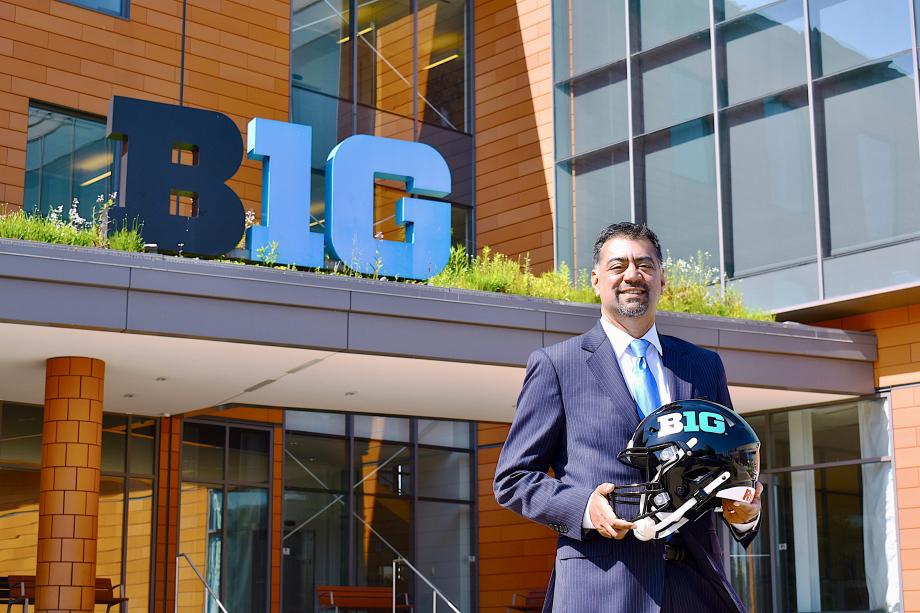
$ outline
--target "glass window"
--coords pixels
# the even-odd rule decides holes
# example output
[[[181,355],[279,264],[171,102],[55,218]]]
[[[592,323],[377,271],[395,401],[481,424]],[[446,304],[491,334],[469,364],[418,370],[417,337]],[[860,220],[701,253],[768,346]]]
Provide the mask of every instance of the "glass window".
[[[234,482],[265,483],[269,482],[269,457],[270,433],[266,430],[259,430],[239,428],[230,428],[229,435],[228,466],[228,480]]]
[[[440,591],[461,611],[472,611],[470,598],[471,586],[471,538],[469,505],[424,501],[418,502],[416,516],[417,566],[430,571],[425,575],[432,578]],[[431,589],[417,578],[415,587],[420,611],[431,611],[430,598]]]
[[[351,100],[352,74],[351,52],[352,44],[349,34],[348,0],[321,0],[294,4],[291,19],[291,79],[294,86]]]
[[[388,440],[393,441],[409,441],[410,423],[409,419],[405,418],[368,415],[354,415],[354,436],[358,437]]]
[[[125,479],[121,477],[101,476],[100,481],[98,519],[98,532],[96,564],[96,576],[100,578],[111,578],[113,586],[121,583],[122,553],[124,522]],[[149,556],[147,560],[149,571]]]
[[[344,435],[346,431],[346,415],[335,413],[324,413],[307,411],[285,410],[286,428],[292,430],[337,435]]]
[[[0,515],[0,575],[23,574],[35,574],[38,537],[40,476],[39,471],[0,467],[0,507],[3,511]]]
[[[410,495],[411,477],[411,452],[408,445],[397,445],[385,444],[378,441],[355,441],[355,491],[369,494],[384,494],[400,496]]]
[[[418,474],[418,495],[426,497],[466,500],[470,500],[470,454],[465,452],[456,452],[437,449],[419,448],[417,460]]]
[[[578,0],[572,4],[571,18],[572,68],[575,76],[627,57],[624,0]],[[566,32],[565,48],[568,48],[568,32]]]
[[[470,448],[470,423],[461,421],[418,419],[418,443],[459,448]]]
[[[572,164],[576,174],[573,180],[575,191],[575,232],[576,260],[574,264],[578,270],[588,270],[593,267],[593,247],[600,230],[608,225],[617,221],[629,220],[631,216],[628,150],[624,145],[611,151],[599,153],[576,160]]]
[[[712,113],[712,103],[711,58],[709,48],[709,36],[695,38],[677,46],[671,46],[641,55],[638,63],[642,90],[641,99],[642,118],[637,133],[647,133]]]
[[[156,452],[156,420],[139,417],[132,417],[130,427],[130,455],[129,472],[136,474],[154,474]]]
[[[636,5],[637,13],[633,18],[638,18],[640,35],[641,49],[649,49],[666,42],[707,28],[709,23],[709,0],[682,0],[678,3],[671,0],[637,0]]]
[[[209,481],[222,481],[224,474],[225,427],[219,425],[203,424],[192,422],[187,422],[183,425],[182,466],[182,478],[186,480]]]
[[[719,38],[725,58],[725,81],[719,85],[728,91],[720,92],[720,106],[731,105],[771,93],[775,93],[805,83],[806,79],[804,25],[802,2],[798,0],[790,0],[730,22],[719,30]]]
[[[285,459],[284,470],[286,487],[300,487],[304,488],[341,490],[346,488],[347,470],[346,447],[345,440],[314,436],[308,436],[288,431],[285,442]]]
[[[223,600],[228,610],[245,611],[264,611],[270,587],[268,583],[269,554],[268,547],[268,490],[264,488],[246,488],[234,487],[226,491],[226,530],[224,535],[228,572],[224,578],[226,585],[223,591]]]
[[[859,70],[846,77],[823,82],[818,90],[820,103],[818,116],[823,116],[824,143],[820,150],[826,155],[830,256],[844,255],[920,235],[920,209],[915,204],[920,189],[920,159],[918,149],[911,56],[907,55]],[[828,295],[837,295],[862,288],[896,284],[904,277],[915,278],[918,273],[916,261],[889,261],[881,268],[869,270],[861,254],[855,253],[842,268],[831,265],[827,268],[826,288]]]
[[[373,496],[356,496],[355,504],[354,528],[355,532],[355,555],[357,566],[356,585],[392,587],[392,565],[393,559],[413,550],[413,532],[410,501],[406,499],[398,499]],[[397,578],[396,587],[397,597],[402,594],[410,594],[410,602],[416,602],[412,595],[412,579],[414,575],[410,572],[400,572]]]
[[[818,300],[818,272],[817,263],[810,263],[772,271],[754,274],[738,279],[728,280],[730,286],[741,291],[745,305],[764,310],[771,310],[810,302]]]
[[[153,518],[154,481],[147,479],[127,479],[128,497],[125,569],[125,596],[141,611],[146,610],[150,591],[150,573]]]
[[[40,466],[43,422],[43,409],[39,407],[9,403],[0,403],[0,461],[15,465],[31,465],[36,467]]]
[[[644,161],[640,174],[644,173],[644,195],[647,221],[660,238],[663,249],[673,257],[688,260],[701,252],[709,254],[709,264],[718,266],[719,243],[717,229],[714,146],[711,120],[707,119],[688,123],[657,134],[643,141]]]
[[[440,0],[419,0],[417,9],[418,37],[418,73],[419,117],[421,121],[461,131],[468,131],[466,116],[466,75],[468,68],[466,53],[467,9],[465,1],[445,3]]]
[[[812,46],[813,72],[816,77],[833,73],[906,50],[911,49],[909,9],[908,2],[903,0],[809,0],[810,26],[816,34],[812,36]]]
[[[362,104],[395,113],[407,117],[413,117],[413,71],[414,63],[413,44],[414,22],[409,0],[381,0],[373,3],[360,3],[357,22],[358,100]]]
[[[776,0],[715,0],[716,20],[731,19],[743,13],[774,2]]]
[[[451,202],[472,206],[473,202],[473,169],[472,165],[473,155],[473,139],[470,135],[434,125],[426,123],[418,126],[417,141],[431,146],[439,152],[447,163],[451,173],[452,186],[448,198]]]
[[[282,556],[283,611],[315,612],[316,585],[347,585],[347,528],[348,524],[346,507],[342,495],[286,490],[284,496],[284,535],[282,539]]]
[[[809,116],[805,91],[793,95],[771,98],[746,106],[726,115],[724,126],[728,133],[727,150],[721,153],[729,159],[728,178],[730,189],[723,191],[724,201],[731,211],[731,254],[735,275],[742,275],[762,269],[814,260],[817,256],[810,139]]]
[[[77,200],[77,211],[83,219],[92,220],[98,196],[106,197],[114,191],[114,142],[105,138],[106,128],[104,119],[94,119],[36,106],[29,106],[24,203],[25,210],[46,214],[52,209],[60,207],[63,219],[68,220],[73,201]]]
[[[557,200],[555,222],[555,236],[556,258],[559,265],[565,264],[571,268],[575,268],[573,209],[574,191],[573,170],[571,164],[557,164],[555,171],[555,188]]]
[[[110,414],[103,414],[102,451],[101,467],[103,471],[118,472],[126,472],[126,444],[128,421],[128,417],[124,415]]]
[[[625,62],[611,68],[600,71],[579,79],[571,84],[574,128],[574,155],[582,154],[624,141],[628,138],[627,94]]]
[[[67,2],[85,7],[90,9],[113,14],[118,16],[127,17],[128,14],[129,0],[64,0]]]

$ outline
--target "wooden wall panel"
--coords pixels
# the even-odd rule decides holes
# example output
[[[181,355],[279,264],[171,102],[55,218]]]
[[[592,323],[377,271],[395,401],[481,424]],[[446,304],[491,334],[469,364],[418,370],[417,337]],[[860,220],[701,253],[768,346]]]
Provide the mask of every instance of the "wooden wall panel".
[[[509,424],[480,422],[478,426],[479,578],[480,612],[485,613],[503,613],[510,604],[514,593],[526,594],[528,590],[545,589],[549,578],[555,557],[557,535],[547,527],[528,521],[516,514],[499,506],[494,498],[492,484],[501,444],[506,438]]]
[[[131,0],[130,19],[122,19],[56,0],[0,0],[0,204],[5,209],[22,207],[29,99],[105,117],[109,99],[116,94],[178,104],[180,76],[182,0]],[[189,106],[218,110],[232,117],[245,139],[246,123],[255,116],[287,121],[289,114],[289,36],[290,2],[281,0],[188,0],[184,102]],[[242,169],[228,182],[248,209],[260,213],[261,165],[245,160]]]
[[[533,269],[541,273],[554,267],[554,201],[552,99],[551,11],[550,0],[474,0],[476,168],[476,214],[477,244],[480,248],[486,246],[513,256],[529,255]]]

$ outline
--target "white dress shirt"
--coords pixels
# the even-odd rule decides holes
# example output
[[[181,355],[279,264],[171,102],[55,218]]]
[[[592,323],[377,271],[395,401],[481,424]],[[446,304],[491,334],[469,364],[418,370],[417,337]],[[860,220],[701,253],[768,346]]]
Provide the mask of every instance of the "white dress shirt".
[[[627,332],[619,328],[602,316],[600,322],[614,350],[619,367],[631,395],[636,399],[636,390],[643,385],[637,367],[638,358],[629,350],[631,342],[636,339]],[[663,349],[657,332],[657,328],[654,324],[641,338],[649,342],[650,346],[646,354],[647,365],[657,384],[659,392],[660,407],[673,402],[664,373],[663,358]],[[747,524],[734,524],[733,526],[737,532],[745,532],[756,526],[760,516]],[[588,504],[583,517],[583,529],[595,529],[590,517]]]

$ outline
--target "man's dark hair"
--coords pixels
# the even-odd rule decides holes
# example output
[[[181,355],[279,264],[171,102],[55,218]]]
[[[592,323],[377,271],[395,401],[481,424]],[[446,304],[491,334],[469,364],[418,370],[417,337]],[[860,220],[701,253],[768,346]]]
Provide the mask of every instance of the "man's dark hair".
[[[650,242],[655,250],[659,264],[662,264],[662,254],[659,240],[657,236],[645,223],[639,224],[628,222],[619,222],[610,225],[603,229],[594,243],[593,252],[594,267],[598,264],[601,250],[606,242],[612,238],[627,238],[633,240],[644,239]]]

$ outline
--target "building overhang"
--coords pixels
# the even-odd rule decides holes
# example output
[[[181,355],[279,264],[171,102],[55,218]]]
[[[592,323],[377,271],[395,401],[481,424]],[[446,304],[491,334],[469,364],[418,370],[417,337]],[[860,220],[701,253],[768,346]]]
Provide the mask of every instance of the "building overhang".
[[[588,330],[598,319],[598,306],[486,293],[143,254],[123,253],[0,239],[0,400],[42,403],[45,359],[62,355],[92,356],[107,362],[105,410],[150,415],[175,414],[236,404],[411,415],[510,422],[530,352]],[[756,322],[661,312],[658,329],[721,353],[736,407],[743,412],[831,402],[874,393],[875,335],[786,323]]]

